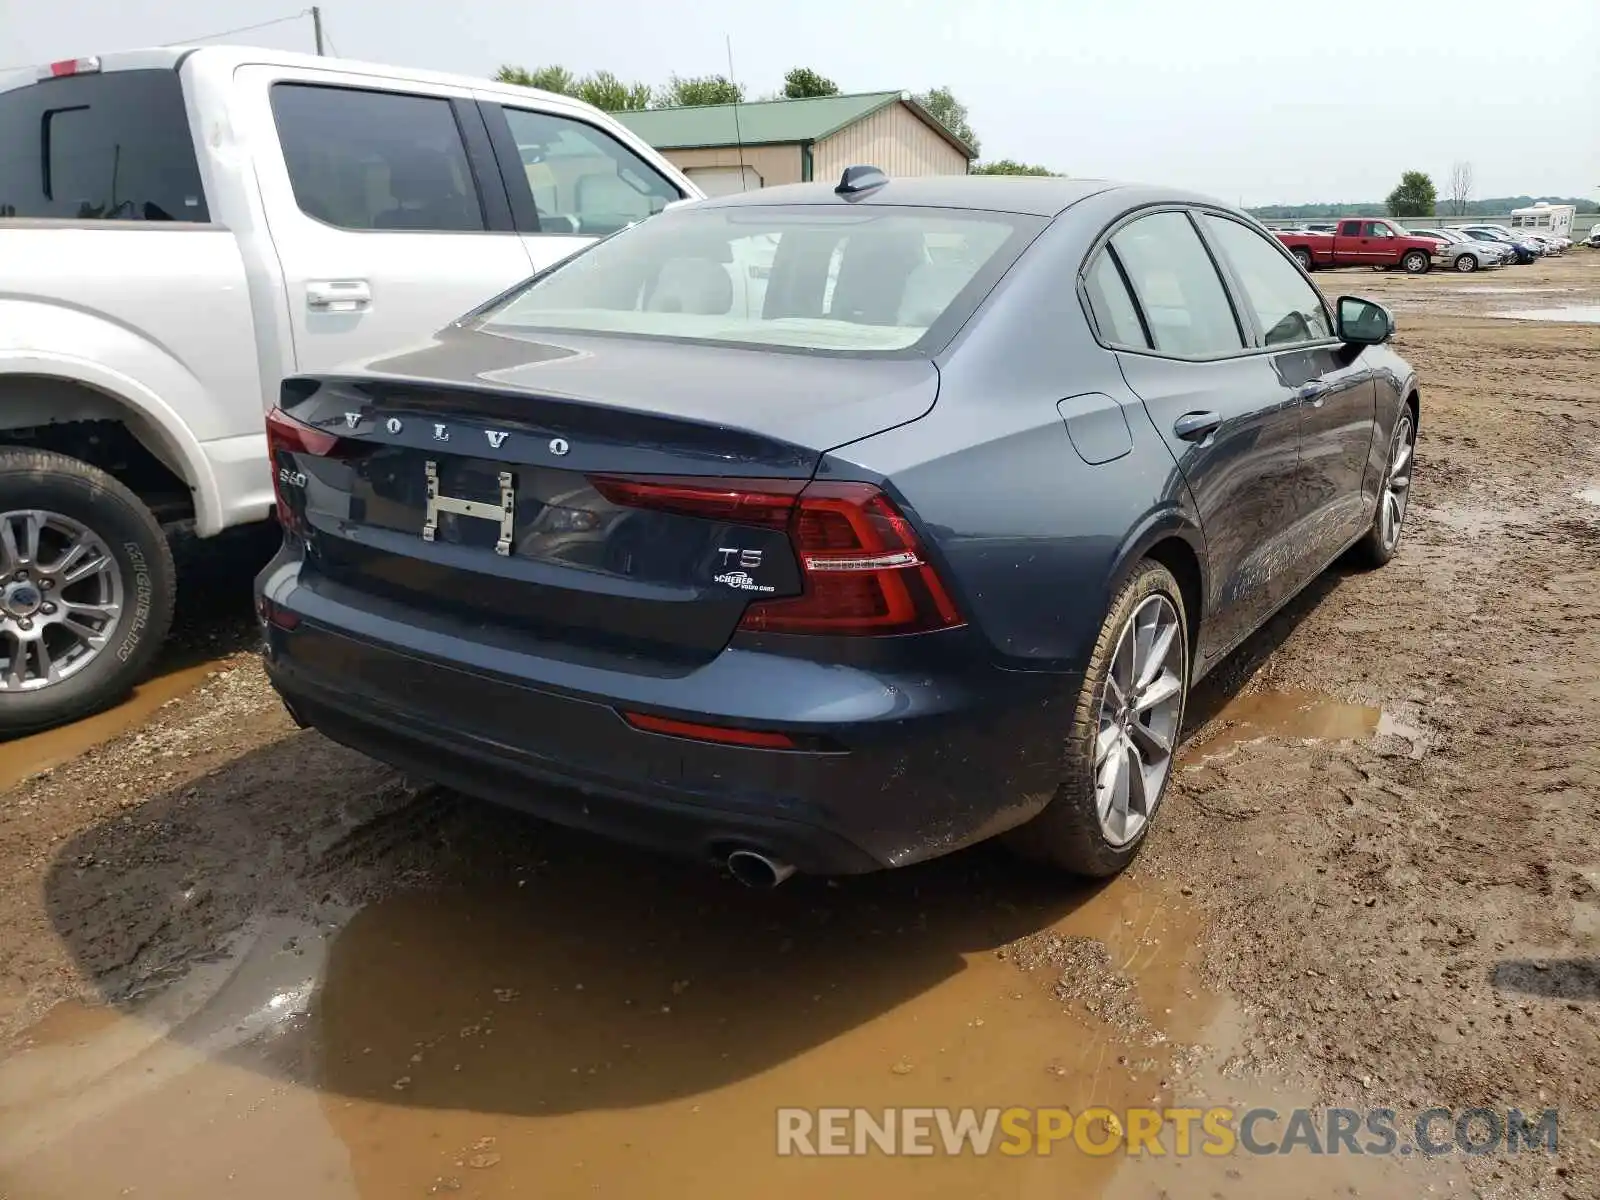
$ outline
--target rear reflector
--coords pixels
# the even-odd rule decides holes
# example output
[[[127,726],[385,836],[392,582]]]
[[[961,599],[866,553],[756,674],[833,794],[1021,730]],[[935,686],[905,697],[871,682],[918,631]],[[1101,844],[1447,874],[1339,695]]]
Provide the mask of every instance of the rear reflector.
[[[800,562],[805,591],[799,597],[755,602],[747,606],[739,628],[757,632],[842,635],[887,635],[925,632],[962,625],[961,614],[926,556],[910,523],[879,488],[869,483],[651,477],[591,477],[590,483],[612,503],[702,518],[785,530]]]
[[[770,731],[759,731],[676,720],[637,712],[623,711],[621,715],[633,727],[643,731],[671,736],[751,748],[774,749],[796,749],[798,744],[789,735]]]
[[[264,623],[286,631],[293,631],[301,624],[299,615],[278,605],[264,597],[258,597],[256,606],[259,619]]]
[[[84,74],[98,73],[101,68],[101,59],[92,56],[58,61],[50,64],[40,72],[40,78],[63,77]]]

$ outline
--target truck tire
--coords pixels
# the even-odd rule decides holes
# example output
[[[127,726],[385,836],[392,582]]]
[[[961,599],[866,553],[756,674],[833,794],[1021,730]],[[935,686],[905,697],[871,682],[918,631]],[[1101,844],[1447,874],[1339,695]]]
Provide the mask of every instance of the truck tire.
[[[1468,253],[1460,255],[1456,260],[1455,265],[1457,272],[1468,273],[1476,271],[1480,265],[1475,255]]]
[[[42,729],[82,717],[116,702],[139,680],[169,630],[174,609],[175,571],[170,548],[153,514],[127,487],[97,468],[56,452],[0,447],[0,738]]]
[[[1431,261],[1427,253],[1419,250],[1412,250],[1403,255],[1401,265],[1406,273],[1415,275],[1427,273],[1431,265]]]
[[[1313,257],[1308,249],[1304,247],[1296,247],[1291,252],[1294,257],[1305,271],[1309,273],[1315,270],[1315,263]]]

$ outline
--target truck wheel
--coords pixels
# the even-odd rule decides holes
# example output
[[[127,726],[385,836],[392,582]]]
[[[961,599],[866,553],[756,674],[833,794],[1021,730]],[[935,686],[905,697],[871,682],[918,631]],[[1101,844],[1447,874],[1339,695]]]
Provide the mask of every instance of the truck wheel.
[[[1400,263],[1407,274],[1419,274],[1426,273],[1429,269],[1431,264],[1429,256],[1422,251],[1415,250],[1405,253]]]
[[[1302,248],[1295,248],[1292,252],[1293,256],[1307,273],[1312,272],[1315,268],[1314,260],[1309,250]]]
[[[1462,255],[1457,258],[1455,265],[1458,272],[1466,273],[1470,273],[1477,270],[1480,264],[1477,259],[1473,254],[1468,253]]]
[[[169,630],[174,606],[175,572],[170,549],[154,516],[129,489],[99,469],[55,452],[0,448],[0,737],[44,728],[84,716],[121,698],[140,677]]]

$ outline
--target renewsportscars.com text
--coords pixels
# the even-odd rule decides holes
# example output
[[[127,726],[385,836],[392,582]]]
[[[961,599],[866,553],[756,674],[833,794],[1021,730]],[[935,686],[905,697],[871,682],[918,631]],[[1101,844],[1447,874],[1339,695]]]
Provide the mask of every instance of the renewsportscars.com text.
[[[1278,1109],[1215,1106],[1120,1109],[1092,1107],[1076,1113],[1066,1108],[784,1108],[777,1110],[777,1153],[782,1156],[947,1155],[1049,1155],[1058,1151],[1101,1156],[1121,1153],[1147,1156],[1337,1154],[1386,1156],[1557,1152],[1559,1111],[1430,1108],[1403,1116],[1395,1109]]]

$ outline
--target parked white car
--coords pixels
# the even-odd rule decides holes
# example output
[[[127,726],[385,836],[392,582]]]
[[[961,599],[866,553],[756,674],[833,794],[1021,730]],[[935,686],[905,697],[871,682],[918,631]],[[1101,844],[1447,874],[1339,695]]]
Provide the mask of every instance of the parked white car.
[[[190,519],[201,537],[269,516],[274,496],[263,425],[284,376],[397,353],[536,271],[675,201],[702,196],[683,174],[613,119],[574,99],[472,79],[250,48],[157,49],[78,59],[0,80],[0,369],[0,736],[68,720],[117,699],[144,670],[171,622],[175,579],[162,523]]]

